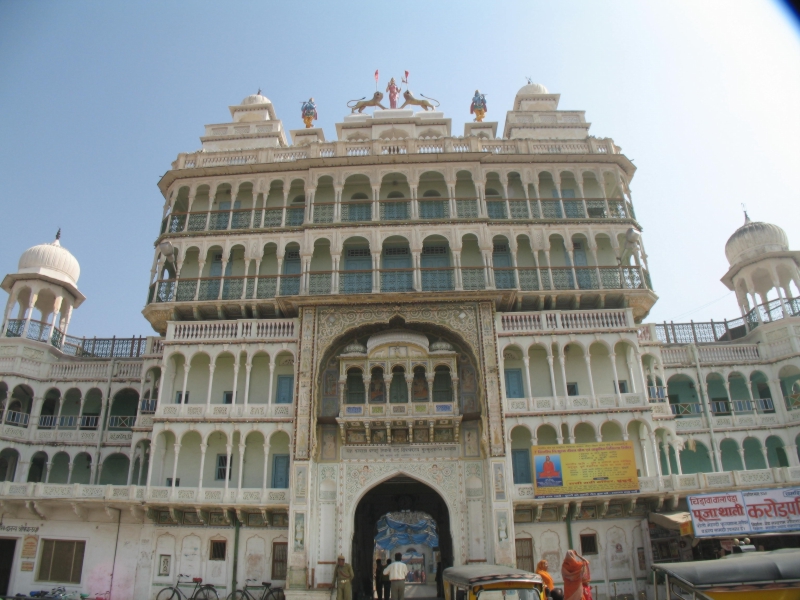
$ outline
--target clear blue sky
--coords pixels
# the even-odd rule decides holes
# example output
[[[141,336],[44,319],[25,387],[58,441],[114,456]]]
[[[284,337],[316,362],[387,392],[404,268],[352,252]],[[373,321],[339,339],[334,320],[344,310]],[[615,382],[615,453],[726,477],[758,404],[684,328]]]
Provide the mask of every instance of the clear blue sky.
[[[300,128],[299,101],[314,95],[328,140],[335,137],[334,123],[348,112],[344,103],[374,91],[373,70],[380,68],[382,82],[409,69],[413,91],[439,99],[456,132],[462,132],[472,92],[478,87],[488,95],[491,119],[501,123],[526,75],[561,95],[561,108],[586,110],[592,135],[613,137],[639,169],[631,186],[659,301],[648,320],[700,320],[738,316],[735,300],[718,280],[727,271],[724,242],[742,222],[741,203],[746,203],[752,219],[775,222],[786,228],[794,249],[800,248],[798,167],[800,156],[800,29],[781,5],[769,0],[570,1],[346,2],[205,2],[5,1],[0,1],[0,178],[3,201],[0,272],[14,272],[19,255],[33,244],[51,241],[58,226],[63,228],[62,243],[81,261],[80,287],[89,300],[75,312],[69,333],[90,336],[147,334],[151,327],[141,316],[163,201],[156,184],[179,152],[197,150],[204,124],[229,121],[228,107],[261,87],[288,129]]]

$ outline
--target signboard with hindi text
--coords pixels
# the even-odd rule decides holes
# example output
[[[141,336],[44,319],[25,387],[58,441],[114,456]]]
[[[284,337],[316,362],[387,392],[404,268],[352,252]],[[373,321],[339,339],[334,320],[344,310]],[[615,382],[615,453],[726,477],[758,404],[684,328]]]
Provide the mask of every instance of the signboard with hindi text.
[[[753,490],[691,496],[687,496],[687,503],[691,514],[695,537],[728,536],[793,531],[800,531],[800,488],[785,488],[783,489]]]
[[[635,493],[640,492],[633,443],[628,441],[583,444],[538,445],[532,447],[532,460],[534,472],[534,495],[538,497],[568,497],[590,495],[602,495]]]

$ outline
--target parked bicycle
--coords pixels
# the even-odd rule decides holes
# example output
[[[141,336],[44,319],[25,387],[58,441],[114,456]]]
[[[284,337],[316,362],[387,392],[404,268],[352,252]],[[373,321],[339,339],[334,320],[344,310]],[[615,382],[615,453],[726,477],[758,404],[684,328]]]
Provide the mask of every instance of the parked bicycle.
[[[159,591],[156,600],[219,600],[218,594],[216,588],[211,584],[202,584],[202,578],[198,577],[192,578],[190,581],[196,585],[189,596],[179,588],[181,583],[189,583],[189,580],[181,582],[181,578],[190,577],[179,573],[177,582],[175,586],[166,587]]]
[[[235,590],[229,594],[226,600],[284,600],[283,588],[271,586],[271,582],[261,582],[261,586],[249,582],[257,582],[257,579],[247,579],[244,588]],[[252,594],[250,590],[257,590],[261,590],[260,597],[257,592]]]

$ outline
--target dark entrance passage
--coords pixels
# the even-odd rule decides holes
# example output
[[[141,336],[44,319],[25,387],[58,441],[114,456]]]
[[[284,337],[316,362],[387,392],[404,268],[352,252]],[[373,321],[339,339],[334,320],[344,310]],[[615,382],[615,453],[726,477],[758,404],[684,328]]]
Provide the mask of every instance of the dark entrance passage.
[[[16,539],[0,539],[0,596],[4,596],[8,594],[12,565],[15,553]]]
[[[441,555],[442,569],[453,565],[453,553],[449,511],[444,500],[435,490],[411,477],[397,476],[373,488],[360,501],[355,512],[354,530],[352,548],[352,561],[355,577],[353,593],[355,598],[368,599],[373,597],[373,581],[375,566],[373,555],[375,548],[375,539],[378,534],[378,521],[388,513],[407,511],[425,512],[436,521],[439,540],[438,551]],[[392,549],[389,553],[393,556],[396,550]],[[430,583],[434,583],[432,574]]]

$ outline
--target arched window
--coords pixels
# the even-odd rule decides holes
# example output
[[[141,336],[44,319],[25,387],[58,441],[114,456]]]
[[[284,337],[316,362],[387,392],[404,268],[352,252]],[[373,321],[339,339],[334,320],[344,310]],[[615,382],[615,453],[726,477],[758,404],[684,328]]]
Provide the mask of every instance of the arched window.
[[[365,390],[362,372],[358,369],[353,368],[348,371],[346,384],[347,390],[347,404],[365,404]]]
[[[412,401],[417,402],[428,402],[429,396],[428,384],[424,367],[419,366],[414,369],[414,378],[412,386]]]
[[[390,386],[390,403],[408,403],[408,387],[405,378],[405,372],[403,368],[398,366],[393,368],[391,385]]]
[[[450,402],[453,400],[451,376],[449,367],[440,366],[435,368],[435,373],[433,385],[433,402]]]
[[[386,399],[386,391],[382,367],[373,369],[370,383],[369,398],[369,403],[385,403]]]

